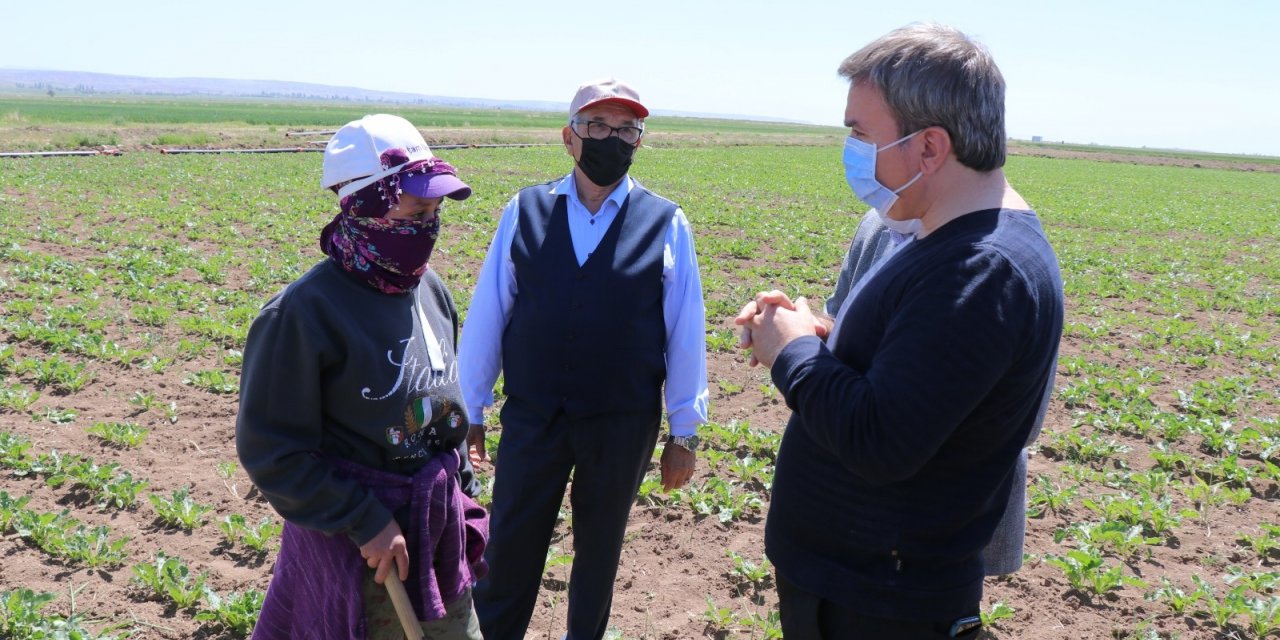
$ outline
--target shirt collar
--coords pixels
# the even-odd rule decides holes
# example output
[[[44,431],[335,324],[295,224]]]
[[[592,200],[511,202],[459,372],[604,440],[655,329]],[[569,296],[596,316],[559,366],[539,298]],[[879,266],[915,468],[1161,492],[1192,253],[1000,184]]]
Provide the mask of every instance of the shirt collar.
[[[577,192],[573,171],[560,181],[552,190],[553,195],[563,194],[569,197],[574,203],[585,208]],[[615,209],[620,209],[628,196],[633,186],[633,181],[628,174],[606,198],[605,203],[613,202]],[[603,213],[604,206],[600,209]]]

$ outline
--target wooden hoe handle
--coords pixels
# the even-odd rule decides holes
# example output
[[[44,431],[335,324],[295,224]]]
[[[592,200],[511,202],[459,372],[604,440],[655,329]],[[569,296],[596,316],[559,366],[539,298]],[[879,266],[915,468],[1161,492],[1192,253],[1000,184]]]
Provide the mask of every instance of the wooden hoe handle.
[[[424,635],[405,588],[398,576],[394,566],[384,582],[408,640],[424,640]]]

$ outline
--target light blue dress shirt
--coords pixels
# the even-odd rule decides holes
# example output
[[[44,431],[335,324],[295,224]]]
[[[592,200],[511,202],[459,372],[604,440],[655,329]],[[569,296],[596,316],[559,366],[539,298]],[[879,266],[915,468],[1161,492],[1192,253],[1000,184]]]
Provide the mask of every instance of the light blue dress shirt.
[[[698,425],[707,422],[708,410],[705,334],[705,311],[691,229],[682,211],[678,206],[665,233],[662,273],[664,319],[667,337],[665,398],[672,435],[685,436],[695,433]],[[495,402],[492,391],[502,365],[502,341],[519,289],[510,249],[517,229],[519,203],[517,195],[507,203],[477,282],[461,336],[458,361],[462,392],[472,421],[483,423],[483,410]],[[579,198],[572,172],[553,187],[552,194],[566,194],[568,225],[578,264],[582,265],[597,247],[635,184],[628,176],[606,199],[596,214],[591,214]]]

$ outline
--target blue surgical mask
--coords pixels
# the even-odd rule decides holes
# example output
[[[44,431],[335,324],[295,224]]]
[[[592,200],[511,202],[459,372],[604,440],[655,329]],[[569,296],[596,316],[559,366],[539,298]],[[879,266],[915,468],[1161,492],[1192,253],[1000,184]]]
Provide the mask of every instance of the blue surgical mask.
[[[857,197],[877,211],[881,220],[889,229],[908,235],[915,235],[920,229],[921,225],[919,219],[897,220],[888,217],[887,213],[896,202],[899,193],[909,187],[923,175],[922,171],[898,189],[890,189],[877,181],[875,174],[877,153],[893,147],[917,135],[918,130],[880,148],[874,144],[861,141],[851,136],[847,137],[843,152],[843,161],[848,184]]]

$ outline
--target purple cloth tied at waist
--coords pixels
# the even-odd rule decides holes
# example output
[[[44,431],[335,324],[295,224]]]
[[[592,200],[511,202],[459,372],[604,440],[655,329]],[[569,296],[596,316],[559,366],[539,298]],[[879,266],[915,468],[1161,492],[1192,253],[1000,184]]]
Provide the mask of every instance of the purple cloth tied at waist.
[[[437,455],[412,477],[376,470],[333,457],[325,458],[342,474],[372,491],[375,497],[393,513],[408,505],[410,517],[405,535],[410,555],[410,570],[405,585],[419,621],[443,619],[447,605],[456,601],[474,581],[488,573],[483,554],[488,533],[487,512],[460,490],[457,470],[461,459],[455,450]],[[286,522],[276,566],[253,636],[254,640],[298,638],[365,638],[366,618],[360,590],[368,567],[354,541],[346,535],[329,535]]]

